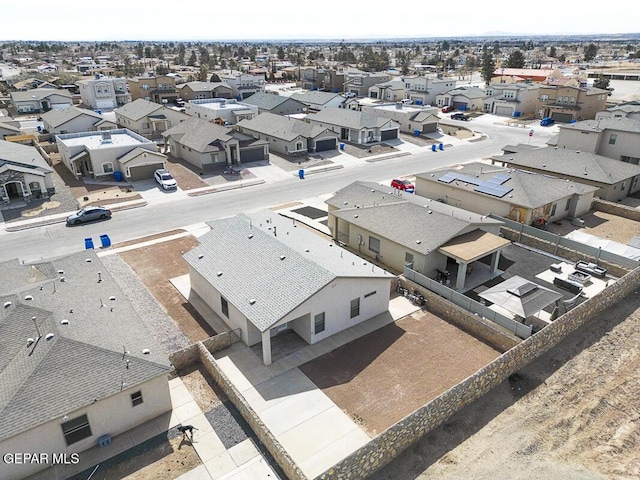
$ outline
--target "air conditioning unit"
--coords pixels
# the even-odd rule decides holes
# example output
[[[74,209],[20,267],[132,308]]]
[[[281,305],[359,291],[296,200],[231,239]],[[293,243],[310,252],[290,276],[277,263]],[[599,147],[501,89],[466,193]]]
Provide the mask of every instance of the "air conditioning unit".
[[[364,243],[363,238],[361,234],[357,234],[357,237],[358,245],[364,245]]]

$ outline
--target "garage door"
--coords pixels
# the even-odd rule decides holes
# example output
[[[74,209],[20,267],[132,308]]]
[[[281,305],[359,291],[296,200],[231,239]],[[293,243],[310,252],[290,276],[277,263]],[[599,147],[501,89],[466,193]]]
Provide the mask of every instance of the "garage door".
[[[99,100],[101,101],[96,101],[96,108],[99,109],[104,109],[113,108],[115,107],[114,102],[113,100]]]
[[[389,130],[383,131],[381,133],[381,139],[382,141],[396,139],[398,138],[398,129],[391,129],[393,130]]]
[[[467,109],[467,103],[465,102],[453,102],[453,107],[454,109],[465,110]]]
[[[496,109],[495,114],[501,116],[512,116],[513,112],[512,108],[508,106],[497,106]]]
[[[241,162],[245,162],[260,161],[265,160],[264,155],[264,147],[242,150],[241,150],[240,154]]]
[[[569,123],[573,118],[572,114],[562,113],[553,113],[552,112],[551,117],[552,118],[557,122]]]
[[[330,138],[332,139],[327,139],[316,141],[315,146],[315,151],[318,152],[332,150],[337,148],[337,140],[334,138]]]
[[[155,164],[140,166],[135,166],[130,168],[131,181],[151,179],[153,178],[153,174],[156,169],[160,169],[164,168],[162,163],[157,163],[159,164]]]
[[[433,122],[433,123],[424,124],[422,128],[422,133],[432,133],[437,131],[437,122]]]

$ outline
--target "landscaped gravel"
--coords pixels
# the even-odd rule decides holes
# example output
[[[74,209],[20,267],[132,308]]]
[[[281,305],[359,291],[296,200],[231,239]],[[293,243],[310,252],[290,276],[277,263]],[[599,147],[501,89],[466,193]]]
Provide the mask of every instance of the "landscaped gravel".
[[[231,402],[227,400],[205,413],[206,417],[224,446],[228,449],[250,437],[255,439],[255,435],[250,427]]]
[[[187,346],[191,343],[188,338],[165,312],[138,277],[131,267],[118,256],[119,255],[105,255],[101,259],[106,268],[132,304],[133,308],[149,329],[156,341],[167,355]]]

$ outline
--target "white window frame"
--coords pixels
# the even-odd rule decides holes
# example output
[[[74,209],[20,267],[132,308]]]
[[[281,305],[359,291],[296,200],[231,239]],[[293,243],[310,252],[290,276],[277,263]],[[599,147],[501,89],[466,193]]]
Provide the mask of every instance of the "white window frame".
[[[114,167],[112,162],[106,162],[102,164],[102,169],[103,173],[107,174],[115,172],[114,171]],[[110,171],[109,169],[110,167]]]

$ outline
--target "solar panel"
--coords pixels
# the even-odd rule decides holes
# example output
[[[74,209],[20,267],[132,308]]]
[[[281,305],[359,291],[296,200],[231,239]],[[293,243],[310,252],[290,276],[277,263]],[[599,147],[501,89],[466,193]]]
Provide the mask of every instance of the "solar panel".
[[[449,183],[453,182],[456,178],[456,173],[454,172],[449,172],[447,173],[438,179],[438,181],[445,183]]]
[[[504,173],[500,173],[500,174],[493,175],[492,177],[486,180],[486,183],[494,184],[495,185],[499,185],[503,184],[511,178],[508,174]]]
[[[457,180],[475,185],[478,185],[482,183],[479,179],[473,176],[462,174],[457,174]]]
[[[487,183],[474,187],[474,191],[491,195],[496,197],[501,198],[513,190],[513,188],[507,186],[497,185],[493,185]]]

